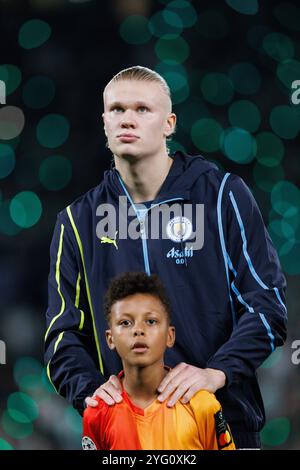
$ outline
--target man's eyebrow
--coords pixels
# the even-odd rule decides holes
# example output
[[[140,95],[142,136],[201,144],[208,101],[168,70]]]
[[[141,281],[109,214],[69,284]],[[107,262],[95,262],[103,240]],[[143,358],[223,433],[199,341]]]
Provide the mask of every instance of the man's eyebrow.
[[[119,101],[113,101],[109,106],[110,109],[116,107],[122,107],[122,109],[125,105]],[[138,106],[143,106],[148,107],[151,106],[147,103],[143,101],[137,101],[133,103],[135,104],[133,105]]]

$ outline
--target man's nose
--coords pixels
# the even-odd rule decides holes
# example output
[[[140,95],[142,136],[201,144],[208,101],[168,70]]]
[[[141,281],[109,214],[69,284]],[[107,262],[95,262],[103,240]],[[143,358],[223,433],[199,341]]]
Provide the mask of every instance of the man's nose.
[[[121,126],[126,128],[129,127],[134,127],[136,126],[136,122],[134,118],[131,110],[127,110],[122,114]]]

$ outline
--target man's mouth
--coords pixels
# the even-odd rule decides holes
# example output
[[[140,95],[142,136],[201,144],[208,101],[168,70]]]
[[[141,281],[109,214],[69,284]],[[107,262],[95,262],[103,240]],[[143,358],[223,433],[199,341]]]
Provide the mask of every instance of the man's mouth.
[[[118,139],[125,143],[130,143],[135,141],[139,139],[139,137],[133,134],[125,134],[125,133],[118,136]]]

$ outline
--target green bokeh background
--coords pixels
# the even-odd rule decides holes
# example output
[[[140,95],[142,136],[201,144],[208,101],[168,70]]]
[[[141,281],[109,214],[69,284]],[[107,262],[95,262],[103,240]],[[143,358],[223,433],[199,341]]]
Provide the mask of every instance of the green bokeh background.
[[[2,401],[0,405],[0,450],[25,449],[80,449],[81,419],[77,412],[55,392],[48,380],[42,362],[44,325],[43,320],[46,308],[49,242],[57,213],[102,179],[103,171],[111,167],[111,155],[106,148],[101,119],[103,88],[115,73],[128,66],[138,64],[153,68],[165,78],[171,90],[173,105],[178,118],[176,133],[168,144],[170,151],[181,150],[193,154],[199,153],[222,169],[238,174],[245,180],[256,198],[270,236],[277,250],[288,284],[289,334],[286,346],[275,351],[258,370],[266,410],[267,422],[261,434],[263,447],[267,449],[300,449],[299,366],[292,363],[292,342],[300,338],[299,305],[300,258],[300,165],[299,160],[300,106],[292,102],[292,82],[300,79],[300,7],[297,2],[241,0],[212,1],[162,0],[143,2],[75,2],[60,0],[43,2],[35,0],[22,7],[8,0],[2,5],[4,21],[0,36],[7,49],[0,61],[0,78],[6,85],[6,105],[0,105],[0,231],[3,270],[0,291],[3,303],[1,339],[6,341],[9,361],[0,367]]]

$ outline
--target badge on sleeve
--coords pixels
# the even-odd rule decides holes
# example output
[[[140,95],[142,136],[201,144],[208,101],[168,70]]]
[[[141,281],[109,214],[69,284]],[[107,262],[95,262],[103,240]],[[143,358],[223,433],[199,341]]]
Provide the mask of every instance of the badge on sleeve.
[[[84,436],[82,439],[82,449],[85,450],[97,450],[97,448],[95,444],[91,438],[87,436]]]
[[[232,437],[230,429],[224,417],[221,409],[214,415],[215,421],[215,426],[218,445],[219,450],[220,450],[228,446],[232,443]]]

